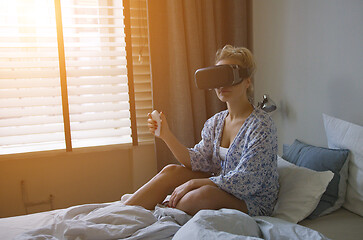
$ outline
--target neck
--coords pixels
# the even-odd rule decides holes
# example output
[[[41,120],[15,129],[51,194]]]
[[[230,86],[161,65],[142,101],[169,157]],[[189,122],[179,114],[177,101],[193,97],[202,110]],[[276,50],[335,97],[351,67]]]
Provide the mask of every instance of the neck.
[[[227,106],[229,114],[230,119],[232,120],[237,119],[244,119],[248,117],[252,112],[254,109],[250,102],[248,101],[240,101],[242,102],[237,102],[235,103],[231,102],[227,102]]]

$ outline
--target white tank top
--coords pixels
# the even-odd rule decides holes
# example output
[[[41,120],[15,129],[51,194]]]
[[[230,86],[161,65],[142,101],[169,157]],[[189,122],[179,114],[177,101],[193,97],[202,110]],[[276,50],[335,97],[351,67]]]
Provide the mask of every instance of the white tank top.
[[[220,158],[224,161],[226,159],[227,151],[228,153],[228,148],[221,147],[219,148],[219,152]]]

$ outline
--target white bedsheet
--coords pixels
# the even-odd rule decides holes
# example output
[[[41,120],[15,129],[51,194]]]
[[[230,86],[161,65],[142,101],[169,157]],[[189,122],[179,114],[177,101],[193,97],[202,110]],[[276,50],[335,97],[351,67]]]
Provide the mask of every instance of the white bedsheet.
[[[31,239],[64,239],[71,240],[96,239],[98,240],[109,239],[230,239],[328,239],[316,231],[299,225],[286,222],[277,218],[269,217],[251,217],[239,211],[230,209],[212,210],[201,210],[193,218],[182,211],[175,209],[157,206],[153,212],[137,206],[126,206],[119,202],[113,203],[80,205],[66,209],[50,212],[52,216],[48,218],[48,222],[42,226],[39,221],[34,221],[36,226],[30,231],[28,231],[29,227],[23,228],[14,239],[18,240]],[[5,219],[0,219],[0,239],[11,239],[4,232],[11,221],[20,220],[16,217],[14,218],[7,218],[10,222]],[[31,215],[27,216],[23,216],[22,222],[26,221],[31,221]],[[39,218],[40,215],[32,215]]]
[[[249,239],[290,240],[312,239],[317,240],[329,239],[320,233],[311,229],[273,217],[251,217],[241,212],[230,209],[222,209],[217,211],[213,210],[204,210],[200,211],[179,230],[175,235],[173,240],[194,239],[204,239],[213,240],[222,239],[245,240]]]

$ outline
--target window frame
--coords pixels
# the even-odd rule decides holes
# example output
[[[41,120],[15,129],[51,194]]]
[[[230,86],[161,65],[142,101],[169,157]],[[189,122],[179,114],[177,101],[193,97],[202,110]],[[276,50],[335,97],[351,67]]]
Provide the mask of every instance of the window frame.
[[[71,131],[70,116],[68,98],[68,92],[66,68],[66,63],[64,45],[61,9],[61,0],[54,0],[55,5],[57,34],[58,52],[59,67],[61,84],[61,94],[63,114],[63,120],[65,140],[66,147],[65,150],[69,152],[73,151],[72,142]],[[132,146],[136,146],[139,144],[136,108],[133,67],[134,66],[132,50],[133,46],[131,40],[131,23],[130,4],[130,0],[123,0],[122,3],[123,7],[124,25],[126,48],[126,53],[128,86],[129,106],[131,125],[131,130]],[[35,152],[64,151],[64,149],[55,149],[53,150],[44,150],[30,151],[19,153],[12,153],[14,154],[31,154]],[[86,148],[95,148],[114,145],[121,145],[119,144],[110,144],[112,145],[90,146]],[[122,143],[122,145],[131,145],[128,143]],[[3,155],[9,155],[10,153],[0,154]],[[146,141],[142,143],[150,143],[150,141]],[[150,64],[148,66],[150,69]],[[150,90],[151,92],[151,85]]]

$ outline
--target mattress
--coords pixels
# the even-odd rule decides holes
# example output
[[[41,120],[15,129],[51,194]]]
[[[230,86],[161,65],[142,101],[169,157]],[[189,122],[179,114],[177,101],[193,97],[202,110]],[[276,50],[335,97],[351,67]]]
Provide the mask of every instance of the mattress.
[[[326,236],[332,239],[357,240],[363,239],[363,217],[362,217],[343,208],[340,209],[332,213],[312,220],[306,219],[298,224],[302,225],[320,232]]]

